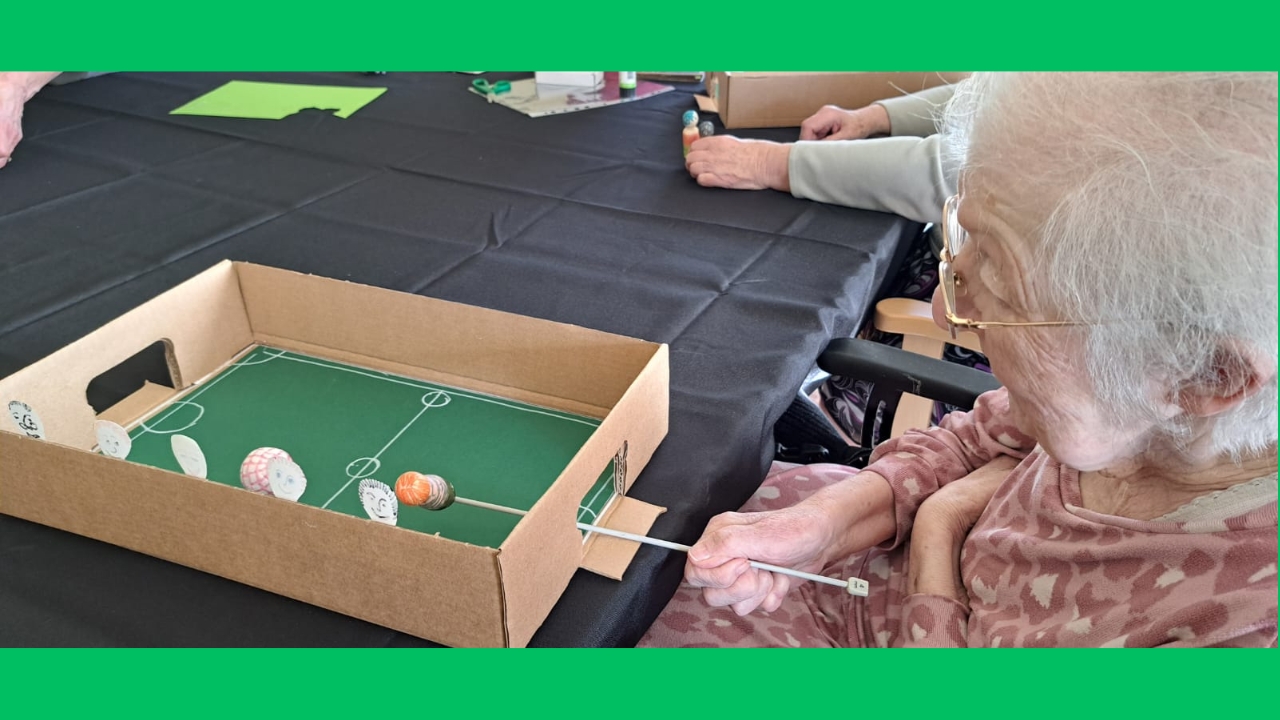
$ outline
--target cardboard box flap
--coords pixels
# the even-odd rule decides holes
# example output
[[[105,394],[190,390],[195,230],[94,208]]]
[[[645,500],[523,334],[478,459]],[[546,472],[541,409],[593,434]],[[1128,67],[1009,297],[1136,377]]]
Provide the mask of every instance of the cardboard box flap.
[[[669,381],[668,348],[663,344],[636,378],[631,386],[592,436],[570,462],[555,484],[537,501],[528,516],[522,518],[500,549],[498,560],[502,571],[510,644],[521,647],[527,643],[579,567],[585,550],[576,522],[581,500],[594,484],[604,468],[626,448],[626,458],[620,496],[630,487],[638,473],[649,461],[668,429]],[[565,558],[573,558],[573,563],[563,563]]]
[[[236,263],[246,308],[254,336],[260,340],[281,339],[337,351],[361,353],[403,365],[439,371],[466,379],[465,385],[474,386],[476,380],[491,387],[515,387],[600,408],[612,407],[627,389],[631,378],[640,372],[658,350],[660,345],[586,328],[379,288],[244,263]],[[416,332],[405,334],[405,321],[412,318]]]
[[[716,101],[709,97],[704,95],[696,95],[695,99],[699,111],[707,113],[720,113]]]
[[[227,359],[253,342],[236,274],[231,263],[225,261],[109,323],[32,366],[0,380],[0,407],[15,401],[26,403],[41,417],[47,440],[86,450],[96,446],[94,425],[97,415],[85,397],[90,382],[156,342],[163,340],[174,384],[181,389],[218,369]],[[13,423],[0,423],[0,431],[17,431]]]
[[[613,537],[595,534],[588,540],[586,552],[580,567],[611,579],[620,580],[639,548],[640,543]],[[639,535],[646,535],[659,515],[665,512],[666,508],[649,504],[632,498],[623,496],[619,498],[602,523],[603,527]]]
[[[166,404],[169,399],[179,392],[175,389],[147,381],[140,389],[99,414],[97,418],[117,423],[124,427],[128,427],[156,408]]]
[[[450,645],[501,646],[506,642],[495,551],[257,494],[237,488],[5,433],[0,435],[0,463],[4,484],[0,507],[4,513],[144,553],[322,607]]]
[[[574,400],[506,385],[501,385],[438,370],[429,369],[388,360],[373,355],[332,348],[277,336],[256,335],[255,340],[262,345],[302,354],[320,357],[350,365],[397,375],[407,378],[475,391],[516,401],[599,419],[605,418],[609,411],[610,407],[592,405]]]

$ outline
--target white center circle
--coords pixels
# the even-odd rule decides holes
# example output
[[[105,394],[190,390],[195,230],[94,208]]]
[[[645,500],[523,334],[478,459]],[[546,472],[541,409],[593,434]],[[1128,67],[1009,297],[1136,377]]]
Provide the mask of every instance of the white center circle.
[[[378,472],[380,468],[380,460],[372,457],[364,457],[351,461],[346,467],[346,475],[353,480],[359,480],[369,477]]]
[[[451,403],[451,396],[440,390],[433,390],[424,394],[421,399],[422,404],[428,408],[442,407]]]

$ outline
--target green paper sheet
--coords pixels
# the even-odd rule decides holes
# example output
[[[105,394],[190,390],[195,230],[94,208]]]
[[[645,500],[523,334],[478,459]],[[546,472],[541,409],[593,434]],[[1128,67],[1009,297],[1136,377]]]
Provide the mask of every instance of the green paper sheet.
[[[240,81],[232,81],[174,110],[169,114],[279,120],[306,109],[334,110],[337,117],[347,118],[385,92],[385,88],[327,86]]]

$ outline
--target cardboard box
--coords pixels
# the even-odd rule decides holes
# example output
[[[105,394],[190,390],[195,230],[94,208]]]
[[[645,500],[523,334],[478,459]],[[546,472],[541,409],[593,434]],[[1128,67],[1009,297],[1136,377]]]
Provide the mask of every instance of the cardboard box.
[[[639,545],[596,535],[585,545],[575,524],[578,502],[624,446],[627,452],[621,490],[628,489],[666,434],[668,414],[668,346],[552,322],[249,264],[223,262],[31,366],[0,381],[0,407],[19,400],[40,411],[44,440],[27,437],[7,417],[0,417],[0,512],[128,548],[431,640],[454,646],[525,646],[580,566],[619,578]],[[258,343],[603,419],[566,468],[498,548],[479,547],[96,454],[95,421],[99,416],[122,422],[140,418],[218,372],[243,350]],[[159,340],[164,342],[176,390],[150,384],[100,416],[86,403],[88,382]],[[662,509],[623,497],[600,523],[616,529],[645,534]]]
[[[825,105],[834,105],[848,109],[858,109],[879,100],[911,93],[964,79],[969,73],[845,72],[709,72],[706,81],[707,95],[696,97],[700,110],[719,114],[724,128],[798,127],[803,121]]]

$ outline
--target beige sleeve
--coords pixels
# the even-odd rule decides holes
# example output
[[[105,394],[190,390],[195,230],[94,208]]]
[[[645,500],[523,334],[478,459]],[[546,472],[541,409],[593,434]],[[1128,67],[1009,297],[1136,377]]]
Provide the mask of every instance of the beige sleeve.
[[[878,104],[884,107],[890,118],[891,136],[909,136],[924,137],[934,134],[939,130],[937,121],[943,109],[954,93],[954,85],[941,85],[936,87],[911,94],[879,101]]]
[[[894,213],[918,222],[939,222],[944,201],[955,191],[955,171],[944,163],[943,141],[940,135],[925,137],[897,137],[843,141],[801,141],[792,146],[789,159],[789,177],[792,195],[801,198],[862,209]]]

